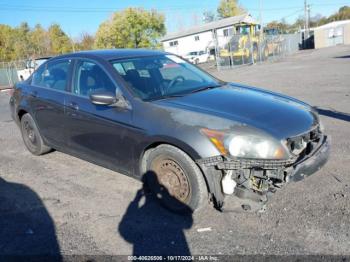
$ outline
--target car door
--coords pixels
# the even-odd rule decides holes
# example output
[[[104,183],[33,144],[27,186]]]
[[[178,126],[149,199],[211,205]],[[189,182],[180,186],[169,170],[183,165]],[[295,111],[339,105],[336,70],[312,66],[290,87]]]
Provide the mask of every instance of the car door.
[[[41,133],[45,140],[56,147],[60,147],[65,145],[64,130],[64,124],[65,120],[64,107],[65,99],[70,82],[70,78],[72,66],[72,61],[68,59],[60,59],[48,63],[39,68],[34,74],[31,83],[29,94],[29,105],[32,111],[32,113]]]
[[[72,89],[66,100],[66,114],[67,118],[66,125],[66,137],[69,148],[82,158],[101,165],[111,169],[128,173],[132,173],[132,159],[133,141],[129,138],[128,131],[131,120],[131,112],[130,108],[93,104],[89,98],[90,93],[99,91],[116,93],[117,89],[120,92],[116,82],[111,78],[101,65],[94,61],[90,60],[83,60],[79,59],[76,63],[72,85]]]

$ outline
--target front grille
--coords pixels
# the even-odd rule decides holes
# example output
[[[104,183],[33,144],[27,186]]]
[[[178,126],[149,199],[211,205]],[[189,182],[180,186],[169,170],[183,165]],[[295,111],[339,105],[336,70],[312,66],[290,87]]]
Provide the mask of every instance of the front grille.
[[[233,159],[225,162],[219,163],[217,165],[218,169],[226,169],[230,170],[241,169],[258,168],[267,169],[277,169],[285,167],[292,165],[295,161],[297,159],[293,158],[295,159],[282,160],[268,159]]]
[[[296,161],[296,158],[289,159],[285,160],[263,159],[249,159],[241,158],[237,159],[231,158],[224,158],[221,156],[216,156],[214,157],[210,157],[203,159],[198,160],[196,163],[203,164],[208,167],[215,166],[219,169],[235,170],[238,169],[259,168],[268,169],[278,169],[283,167],[290,166]]]

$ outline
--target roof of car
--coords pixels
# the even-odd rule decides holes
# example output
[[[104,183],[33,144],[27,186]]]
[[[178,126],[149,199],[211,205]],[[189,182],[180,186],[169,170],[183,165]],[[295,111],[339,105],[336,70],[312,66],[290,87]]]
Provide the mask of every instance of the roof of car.
[[[82,56],[90,57],[92,56],[101,58],[105,60],[110,60],[122,58],[140,57],[145,56],[161,55],[168,54],[168,53],[159,50],[139,49],[108,49],[104,50],[95,50],[83,51],[67,54],[59,57],[73,57],[77,56],[81,57]]]

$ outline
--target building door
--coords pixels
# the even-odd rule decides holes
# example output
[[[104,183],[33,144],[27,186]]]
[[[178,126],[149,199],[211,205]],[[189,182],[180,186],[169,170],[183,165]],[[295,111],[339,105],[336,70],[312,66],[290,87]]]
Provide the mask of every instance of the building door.
[[[336,28],[332,28],[328,29],[327,38],[328,36],[327,42],[327,46],[333,46],[341,44],[343,44],[343,34],[344,28],[342,27],[334,27]]]

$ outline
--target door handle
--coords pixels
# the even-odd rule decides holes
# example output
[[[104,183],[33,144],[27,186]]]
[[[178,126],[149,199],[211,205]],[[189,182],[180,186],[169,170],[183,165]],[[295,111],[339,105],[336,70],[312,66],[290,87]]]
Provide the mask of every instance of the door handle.
[[[78,104],[74,102],[70,102],[68,105],[68,107],[74,110],[79,110],[79,108]]]

